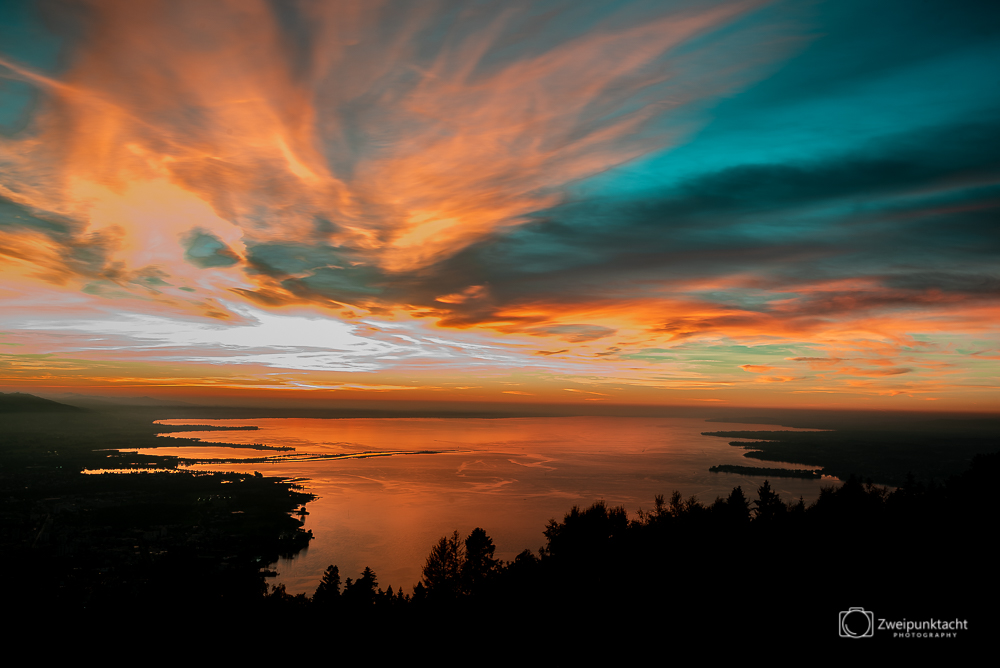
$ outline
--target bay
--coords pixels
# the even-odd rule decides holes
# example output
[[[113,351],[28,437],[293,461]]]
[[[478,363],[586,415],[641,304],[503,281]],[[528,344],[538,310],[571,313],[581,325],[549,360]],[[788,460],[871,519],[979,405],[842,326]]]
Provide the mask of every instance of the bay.
[[[557,418],[362,418],[326,419],[274,418],[223,420],[159,420],[168,425],[255,426],[256,430],[183,432],[189,444],[144,451],[188,457],[221,459],[275,457],[274,461],[198,463],[189,467],[198,470],[253,472],[294,479],[319,498],[309,504],[304,526],[315,536],[308,549],[277,564],[278,579],[290,593],[312,593],[328,565],[338,564],[342,578],[357,577],[367,565],[377,573],[379,585],[409,591],[419,580],[424,560],[439,538],[456,530],[464,537],[478,525],[493,538],[499,559],[511,560],[524,549],[535,551],[546,542],[542,531],[550,519],[560,520],[573,505],[585,507],[600,499],[631,513],[651,509],[656,495],[678,491],[708,504],[738,485],[753,499],[764,478],[708,471],[714,464],[761,465],[773,468],[805,469],[796,464],[762,463],[742,457],[745,450],[728,445],[730,439],[701,435],[704,431],[788,428],[733,424],[720,425],[686,418],[561,417]],[[830,479],[769,478],[771,486],[786,502],[804,497],[807,504],[818,497],[821,487],[840,482]],[[214,446],[210,443],[291,447],[295,450],[276,452]]]

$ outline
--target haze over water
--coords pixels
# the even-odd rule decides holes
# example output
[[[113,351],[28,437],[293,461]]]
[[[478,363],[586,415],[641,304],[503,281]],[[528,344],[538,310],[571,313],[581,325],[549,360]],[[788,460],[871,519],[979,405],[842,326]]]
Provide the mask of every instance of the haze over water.
[[[651,510],[655,496],[676,490],[709,504],[739,484],[751,498],[764,479],[709,472],[714,464],[764,465],[769,467],[808,468],[792,464],[762,463],[742,457],[745,450],[728,445],[730,439],[702,435],[702,431],[784,429],[762,425],[719,424],[684,418],[561,417],[557,418],[459,419],[452,418],[161,420],[166,425],[258,426],[258,430],[185,432],[184,437],[220,443],[295,447],[295,453],[241,450],[207,445],[158,448],[151,452],[189,457],[233,458],[278,455],[339,455],[368,452],[396,452],[391,456],[333,459],[288,459],[276,462],[198,464],[190,468],[218,471],[259,471],[265,475],[305,479],[302,485],[319,498],[309,504],[305,527],[316,536],[307,551],[278,564],[279,579],[290,592],[312,592],[326,567],[337,563],[343,578],[356,577],[368,565],[377,573],[380,585],[408,590],[420,579],[420,571],[433,543],[456,529],[464,536],[479,525],[495,540],[498,557],[509,561],[524,549],[536,550],[546,542],[542,533],[549,519],[560,519],[574,505],[585,507],[602,498],[610,505],[623,505],[632,516],[639,509]],[[813,480],[774,477],[770,485],[787,501],[803,496],[808,504],[835,479]]]

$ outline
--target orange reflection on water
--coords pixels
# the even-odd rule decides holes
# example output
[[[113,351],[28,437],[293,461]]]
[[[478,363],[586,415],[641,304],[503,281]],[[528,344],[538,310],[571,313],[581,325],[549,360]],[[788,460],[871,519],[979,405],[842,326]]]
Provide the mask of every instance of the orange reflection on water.
[[[293,446],[297,455],[338,455],[363,452],[393,452],[397,455],[349,459],[199,464],[196,469],[249,472],[304,479],[306,488],[320,497],[309,505],[306,526],[316,536],[307,552],[276,567],[289,591],[312,592],[327,565],[338,564],[344,577],[356,577],[366,565],[376,570],[380,585],[409,590],[420,578],[420,570],[433,543],[456,528],[464,535],[481,525],[495,541],[499,558],[510,560],[523,549],[537,550],[544,542],[543,529],[550,518],[559,518],[574,505],[586,506],[600,499],[634,513],[639,507],[650,509],[655,495],[680,491],[709,503],[738,485],[751,494],[764,480],[707,471],[713,464],[748,464],[742,449],[729,446],[728,440],[701,435],[722,428],[699,419],[574,417],[570,418],[454,419],[417,418],[353,419],[159,420],[159,424],[255,425],[259,430],[187,432],[183,436],[230,444],[266,443],[271,446]],[[819,480],[773,479],[772,486],[786,499],[818,496]],[[284,455],[290,453],[213,447],[201,444],[192,449],[218,457]],[[726,424],[725,430],[768,428],[760,425]]]

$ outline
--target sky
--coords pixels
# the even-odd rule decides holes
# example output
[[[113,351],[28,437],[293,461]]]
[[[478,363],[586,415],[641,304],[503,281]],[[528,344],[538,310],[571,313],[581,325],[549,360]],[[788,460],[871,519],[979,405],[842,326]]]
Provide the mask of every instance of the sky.
[[[1000,395],[1000,4],[965,0],[634,1],[146,0],[0,1],[0,387],[9,391],[317,400],[829,407],[995,411]]]

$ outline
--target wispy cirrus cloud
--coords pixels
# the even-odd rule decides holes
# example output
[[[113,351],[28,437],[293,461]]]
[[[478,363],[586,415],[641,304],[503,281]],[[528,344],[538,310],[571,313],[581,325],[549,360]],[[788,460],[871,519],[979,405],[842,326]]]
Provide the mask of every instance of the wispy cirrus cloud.
[[[69,66],[53,77],[3,58],[0,75],[35,85],[42,97],[33,131],[2,143],[2,196],[38,220],[34,244],[91,260],[87,270],[66,262],[66,276],[109,282],[132,292],[131,276],[156,269],[161,275],[160,292],[183,301],[182,283],[219,297],[232,288],[268,301],[398,305],[380,284],[436,263],[494,233],[527,222],[527,214],[560,202],[565,185],[667,144],[674,133],[664,121],[672,111],[731,89],[741,78],[708,68],[708,54],[691,44],[753,11],[759,2],[678,3],[661,7],[639,2],[616,14],[597,4],[575,7],[533,3],[475,6],[398,3],[290,4],[280,9],[268,3],[106,2],[84,5]],[[23,225],[5,225],[5,233],[17,236]],[[86,244],[100,244],[100,254],[86,253]],[[684,57],[668,57],[683,46]]]

